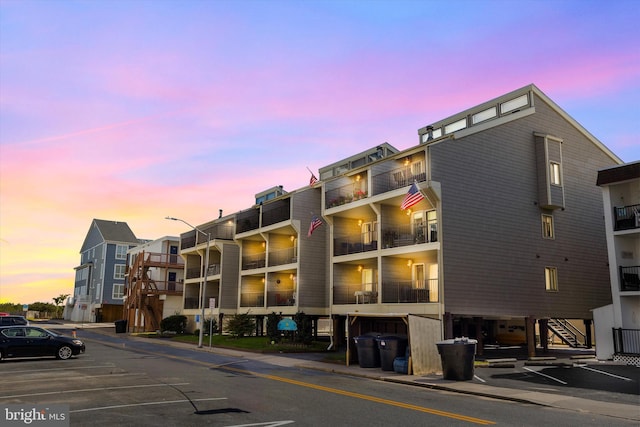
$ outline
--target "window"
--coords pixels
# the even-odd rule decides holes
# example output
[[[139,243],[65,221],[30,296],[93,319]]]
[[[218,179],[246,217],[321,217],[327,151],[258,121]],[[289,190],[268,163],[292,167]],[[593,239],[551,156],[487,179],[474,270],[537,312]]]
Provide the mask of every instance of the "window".
[[[116,251],[115,258],[118,259],[122,260],[126,259],[126,255],[128,248],[128,246],[124,245],[116,245]]]
[[[124,280],[125,276],[125,270],[126,266],[123,264],[118,264],[114,266],[114,279],[119,280]]]
[[[551,215],[542,214],[542,228],[543,238],[548,239],[554,239],[554,233],[553,216]]]
[[[363,243],[367,245],[371,244],[372,242],[376,240],[376,222],[367,222],[362,224],[361,228],[362,236]]]
[[[561,175],[560,164],[555,162],[550,162],[550,181],[552,185],[558,185],[558,186],[562,185],[561,182]]]
[[[412,273],[413,285],[412,287],[415,289],[425,289],[425,264],[413,264],[413,269]]]
[[[122,299],[124,296],[124,284],[120,284],[114,283],[113,286],[112,298],[115,299]]]
[[[558,291],[558,287],[557,268],[553,267],[545,267],[545,287],[547,291]]]
[[[500,104],[500,109],[501,115],[511,111],[516,110],[522,107],[528,106],[529,103],[527,94],[526,94],[506,102]]]

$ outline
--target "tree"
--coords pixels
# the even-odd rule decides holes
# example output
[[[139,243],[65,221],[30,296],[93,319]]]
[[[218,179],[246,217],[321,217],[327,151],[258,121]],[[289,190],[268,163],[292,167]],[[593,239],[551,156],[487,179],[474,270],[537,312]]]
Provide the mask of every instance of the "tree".
[[[160,326],[162,332],[169,331],[174,332],[180,334],[184,333],[187,325],[187,317],[183,315],[173,315],[162,319]]]
[[[267,316],[267,321],[266,330],[267,334],[271,341],[279,341],[280,337],[280,333],[278,330],[278,324],[281,319],[281,316],[273,312]]]
[[[60,307],[64,302],[70,295],[71,294],[61,294],[57,297],[52,298],[56,306],[56,317],[58,318],[62,317],[60,315]]]
[[[312,318],[303,312],[297,312],[293,318],[297,325],[296,337],[296,341],[307,345],[312,343],[313,337]]]

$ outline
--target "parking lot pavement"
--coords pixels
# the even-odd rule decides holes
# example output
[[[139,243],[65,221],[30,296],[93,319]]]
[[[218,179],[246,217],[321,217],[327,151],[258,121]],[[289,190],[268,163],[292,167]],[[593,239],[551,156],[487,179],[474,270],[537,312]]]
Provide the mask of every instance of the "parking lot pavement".
[[[563,409],[574,410],[640,421],[640,367],[623,365],[618,363],[597,361],[593,356],[593,350],[552,349],[544,356],[530,360],[521,354],[506,352],[490,352],[479,359],[487,363],[486,367],[476,367],[473,381],[457,381],[445,380],[441,374],[427,375],[404,375],[375,368],[361,368],[357,365],[344,365],[324,362],[322,354],[266,354],[220,348],[198,348],[191,344],[166,341],[168,345],[191,347],[195,351],[201,351],[232,355],[282,366],[290,366],[406,384],[435,389],[535,404]],[[116,334],[114,325],[107,327],[92,328],[90,331],[124,339],[143,339],[130,334]],[[499,367],[489,367],[491,360],[510,360]]]

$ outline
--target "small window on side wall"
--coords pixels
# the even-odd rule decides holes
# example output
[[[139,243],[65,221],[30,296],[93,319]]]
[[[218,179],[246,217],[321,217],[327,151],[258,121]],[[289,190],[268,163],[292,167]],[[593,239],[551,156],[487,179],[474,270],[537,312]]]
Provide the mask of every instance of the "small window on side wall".
[[[553,239],[555,238],[554,229],[553,217],[552,215],[542,214],[542,232],[543,238],[548,239]]]
[[[558,284],[557,267],[545,267],[545,287],[546,291],[554,292],[558,292]]]
[[[553,185],[561,186],[562,185],[560,164],[556,162],[550,162],[550,183]]]

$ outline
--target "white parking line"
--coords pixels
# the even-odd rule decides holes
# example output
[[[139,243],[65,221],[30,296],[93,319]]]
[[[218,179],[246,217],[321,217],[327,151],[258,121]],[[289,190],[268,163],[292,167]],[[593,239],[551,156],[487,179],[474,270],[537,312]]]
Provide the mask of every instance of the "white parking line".
[[[528,371],[544,377],[548,378],[564,385],[567,385],[568,383],[553,377],[543,373],[539,372],[538,372],[527,367],[524,367],[524,369]]]
[[[127,376],[125,377],[138,376],[143,376],[147,374],[143,373],[136,373],[122,372],[124,373],[116,374],[92,375],[83,376],[79,377],[65,377],[65,381],[82,381],[105,377],[113,378],[116,377],[120,377]],[[11,380],[12,384],[26,383],[33,382],[38,382],[40,383],[44,380],[41,378],[30,378],[32,379],[18,380]]]
[[[609,376],[627,381],[633,381],[633,379],[628,378],[609,373],[605,371],[602,371],[588,367],[584,366],[580,366],[580,368],[584,369],[598,373]]]
[[[483,383],[486,383],[486,381],[474,374],[474,378],[475,378]]]
[[[228,398],[224,397],[222,398],[211,398],[193,399],[189,400],[185,399],[184,400],[166,401],[147,402],[134,404],[128,404],[118,405],[99,407],[89,408],[69,411],[69,413],[75,413],[93,411],[122,408],[129,407],[144,406],[153,405],[161,405],[181,403],[187,403],[203,401],[225,400]]]
[[[51,392],[33,393],[18,395],[0,396],[0,399],[23,397],[39,396],[57,394],[61,394],[82,393],[87,392],[107,390],[130,389],[136,388],[155,387],[177,386],[182,385],[187,385],[190,383],[177,383],[173,384],[158,384],[136,385],[125,386],[111,387],[104,387],[88,389],[68,390],[59,390]]]

